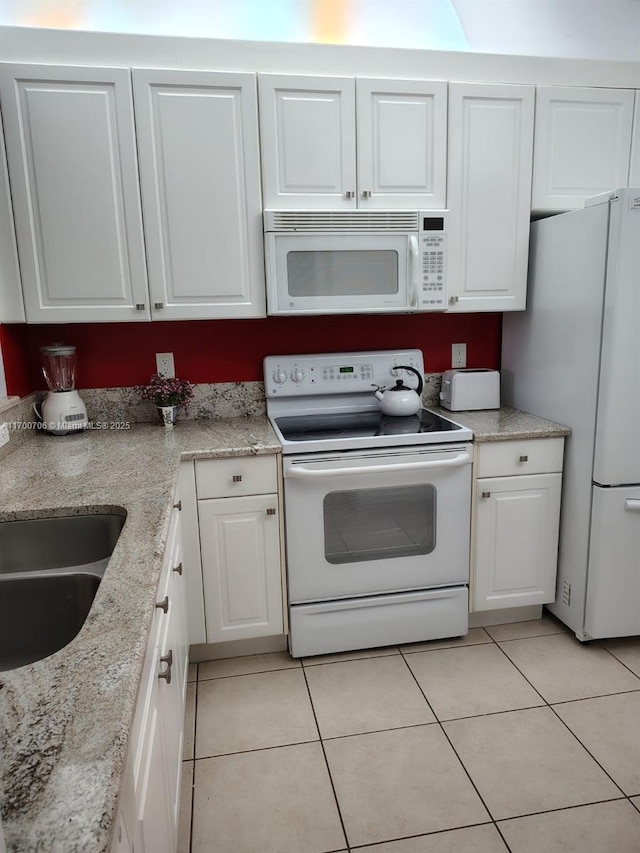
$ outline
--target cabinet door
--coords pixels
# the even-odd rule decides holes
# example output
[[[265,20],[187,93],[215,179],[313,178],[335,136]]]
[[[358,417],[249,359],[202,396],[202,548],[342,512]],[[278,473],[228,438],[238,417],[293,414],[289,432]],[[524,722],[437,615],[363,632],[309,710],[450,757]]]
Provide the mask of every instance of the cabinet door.
[[[640,186],[640,90],[635,91],[635,106],[632,136],[631,151],[629,175],[628,186],[636,188]]]
[[[356,207],[355,94],[354,79],[260,74],[259,79],[260,107],[260,121],[265,209],[340,209]]]
[[[149,319],[149,315],[130,78],[128,69],[7,64],[0,67],[0,95],[3,105],[8,161],[27,321],[32,322],[99,322]]]
[[[357,106],[357,142],[358,208],[446,208],[446,162],[447,86],[446,82],[378,80],[358,78],[356,82]]]
[[[503,311],[524,309],[526,301],[534,104],[534,88],[530,86],[453,83],[449,85],[449,137],[448,204],[450,215],[448,262],[450,303],[449,311]]]
[[[153,320],[265,317],[265,297],[257,111],[256,79],[254,74],[133,69],[133,77],[143,209]]]
[[[2,120],[0,115],[0,323],[24,322],[25,318],[17,250],[11,201],[11,196],[7,169]]]
[[[558,473],[527,476],[490,478],[476,480],[475,560],[473,578],[473,609],[477,611],[542,604],[553,601],[555,597],[561,482],[562,475]]]
[[[533,191],[532,208],[542,210],[564,210],[583,207],[584,199],[605,191],[626,186],[628,181],[634,94],[633,90],[621,90],[551,87],[538,87],[537,96],[535,131]]]
[[[279,529],[277,510],[278,499],[276,494],[246,497],[203,500],[198,505],[204,588],[207,643],[281,634],[283,630]]]

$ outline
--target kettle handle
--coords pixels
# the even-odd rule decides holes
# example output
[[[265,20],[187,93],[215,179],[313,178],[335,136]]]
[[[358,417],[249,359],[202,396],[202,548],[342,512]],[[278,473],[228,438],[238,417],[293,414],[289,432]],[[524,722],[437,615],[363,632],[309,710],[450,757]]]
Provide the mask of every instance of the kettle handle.
[[[413,373],[417,377],[418,381],[418,386],[416,390],[417,395],[420,397],[422,396],[423,386],[424,385],[422,376],[414,367],[406,365],[395,365],[393,369],[396,370],[402,369],[407,370]]]
[[[43,419],[41,410],[42,402],[34,402],[32,405],[33,412],[35,413],[38,422],[41,423],[43,422]]]

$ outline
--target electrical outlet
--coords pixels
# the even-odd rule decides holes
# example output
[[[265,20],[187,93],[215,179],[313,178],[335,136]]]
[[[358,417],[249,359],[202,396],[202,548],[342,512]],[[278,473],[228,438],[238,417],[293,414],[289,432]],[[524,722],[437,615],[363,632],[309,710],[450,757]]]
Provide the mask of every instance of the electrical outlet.
[[[10,435],[8,425],[4,423],[0,425],[0,447],[1,447],[8,443],[10,439]]]
[[[156,358],[157,372],[162,375],[169,378],[175,377],[175,370],[173,353],[157,353]]]
[[[452,368],[466,368],[466,351],[467,347],[466,343],[459,343],[455,344],[452,344]]]

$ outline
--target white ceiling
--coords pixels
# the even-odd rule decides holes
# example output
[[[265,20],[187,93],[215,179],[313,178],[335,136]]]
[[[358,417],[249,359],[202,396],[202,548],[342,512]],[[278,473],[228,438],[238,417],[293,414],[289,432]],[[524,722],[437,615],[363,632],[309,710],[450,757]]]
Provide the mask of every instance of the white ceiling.
[[[0,25],[6,25],[226,39],[292,42],[318,42],[466,52],[625,61],[640,61],[640,0],[337,0],[252,0],[0,0]]]

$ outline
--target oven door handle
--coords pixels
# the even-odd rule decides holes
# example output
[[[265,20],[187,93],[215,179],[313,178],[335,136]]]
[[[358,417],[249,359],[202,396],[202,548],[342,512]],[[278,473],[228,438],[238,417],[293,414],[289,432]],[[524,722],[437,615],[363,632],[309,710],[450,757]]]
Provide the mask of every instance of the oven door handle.
[[[448,467],[459,467],[472,462],[471,452],[465,451],[455,456],[442,460],[430,460],[422,462],[406,463],[392,463],[384,465],[373,465],[369,466],[322,469],[314,469],[290,466],[284,476],[304,479],[359,474],[382,473],[404,471],[412,471],[428,469],[436,469]]]

